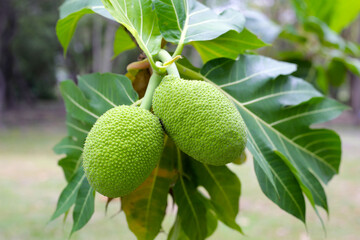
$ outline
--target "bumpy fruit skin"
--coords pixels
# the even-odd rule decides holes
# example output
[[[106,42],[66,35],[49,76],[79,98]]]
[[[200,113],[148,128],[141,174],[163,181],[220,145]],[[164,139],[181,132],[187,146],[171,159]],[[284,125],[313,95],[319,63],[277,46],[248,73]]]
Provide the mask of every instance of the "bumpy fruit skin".
[[[164,142],[164,133],[162,127],[158,118],[147,110],[137,107],[123,106],[119,106],[109,110],[100,117],[93,126],[86,139],[83,154],[83,165],[86,176],[90,184],[95,190],[104,195],[112,198],[124,196],[136,189],[148,177],[159,161],[162,153]]]
[[[164,78],[159,86],[155,91],[153,98],[153,111],[161,120],[166,132],[174,141],[179,148],[188,155],[201,162],[213,165],[223,165],[233,161],[240,157],[245,147],[247,139],[246,134],[246,127],[242,118],[233,104],[220,91],[210,84],[203,81],[191,80],[183,80],[173,75],[169,75]]]

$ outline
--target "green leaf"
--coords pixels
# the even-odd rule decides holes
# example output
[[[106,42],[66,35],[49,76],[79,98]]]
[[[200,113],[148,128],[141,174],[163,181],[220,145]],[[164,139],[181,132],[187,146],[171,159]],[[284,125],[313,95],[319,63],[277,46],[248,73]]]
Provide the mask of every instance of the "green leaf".
[[[80,229],[89,221],[94,212],[94,197],[95,193],[93,188],[88,183],[87,179],[84,179],[79,189],[77,196],[73,213],[73,226],[71,232],[71,234]]]
[[[334,31],[339,32],[342,30],[358,17],[360,10],[360,1],[356,0],[337,0],[336,2],[336,6],[334,7],[329,25]]]
[[[341,85],[345,82],[346,74],[346,67],[344,63],[340,60],[336,58],[333,58],[330,62],[327,68],[327,72],[326,72],[329,83],[333,86],[339,87]]]
[[[230,31],[222,35],[215,39],[207,41],[201,41],[193,42],[192,44],[196,49],[199,53],[204,63],[205,62],[217,58],[224,57],[232,59],[236,59],[240,53],[242,53],[246,50],[250,50],[260,48],[268,45],[262,41],[255,35],[246,29],[245,29],[240,33],[234,31]]]
[[[175,221],[175,222],[170,230],[169,234],[168,235],[168,240],[189,240],[189,239],[185,233],[182,227],[181,220],[180,216],[178,214]]]
[[[256,175],[261,188],[265,195],[271,200],[275,203],[281,208],[299,219],[303,222],[305,222],[305,201],[300,187],[295,177],[290,170],[284,163],[281,158],[276,155],[275,152],[270,149],[263,146],[267,144],[263,140],[258,138],[253,139],[251,134],[250,137],[251,141],[248,143],[252,146],[248,149],[255,149],[263,154],[267,157],[270,169],[275,179],[276,189],[270,184],[269,180],[264,173],[262,168],[259,165],[257,161],[254,161],[254,166]],[[257,146],[253,144],[256,140],[258,145],[262,145],[261,149],[257,149]]]
[[[178,215],[181,220],[181,225],[183,230],[189,239],[199,240],[204,239],[208,236],[207,231],[206,208],[203,202],[203,197],[197,190],[195,184],[183,175],[183,161],[189,157],[178,150],[178,168],[180,173],[179,178],[174,186],[173,190],[175,201],[178,207]]]
[[[78,77],[78,85],[80,89],[84,94],[89,101],[90,108],[99,116],[108,110],[114,107],[121,105],[130,105],[135,102],[138,98],[137,92],[133,89],[132,84],[130,79],[123,75],[116,74],[110,73],[92,73],[94,74],[83,75]]]
[[[92,125],[83,121],[78,120],[74,118],[69,115],[67,115],[66,118],[66,125],[68,133],[68,136],[71,136],[76,139],[76,141],[80,143],[82,147],[86,137],[90,130],[92,126]]]
[[[53,148],[53,149],[56,154],[66,154],[69,156],[78,157],[82,152],[82,145],[81,141],[80,143],[74,140],[72,137],[68,136],[64,138]]]
[[[96,13],[104,17],[110,19],[114,20],[109,13],[105,9],[103,5],[100,0],[66,0],[60,7],[60,18],[57,23],[56,28],[56,32],[59,40],[61,44],[64,49],[64,54],[65,56],[70,42],[75,32],[78,22],[84,15]]]
[[[164,38],[169,42],[181,44],[184,44],[195,41],[204,41],[213,39],[231,30],[234,30],[238,32],[242,31],[245,21],[244,16],[239,12],[230,9],[225,11],[218,15],[209,8],[197,1],[193,0],[155,0],[155,8],[159,21],[160,30]]]
[[[62,167],[66,179],[68,183],[78,168],[81,162],[81,157],[74,157],[68,156],[64,158],[63,157],[60,161],[59,159],[58,165]]]
[[[247,126],[249,139],[247,146],[253,155],[258,174],[261,178],[260,185],[265,193],[271,193],[271,199],[286,211],[302,219],[302,190],[311,201],[327,210],[327,203],[324,191],[318,179],[326,183],[338,172],[341,156],[341,145],[339,137],[335,132],[325,129],[312,129],[308,126],[313,124],[327,121],[339,115],[346,107],[335,101],[325,98],[308,83],[300,79],[289,76],[279,76],[289,74],[296,69],[293,65],[254,55],[241,55],[238,60],[216,59],[209,62],[204,66],[199,74],[195,72],[187,73],[198,79],[202,79],[213,84],[231,100],[232,100],[240,112]],[[284,198],[292,199],[293,207],[282,203]],[[287,187],[286,181],[292,181],[291,187]],[[181,72],[186,72],[186,68],[182,67]],[[296,213],[294,206],[298,205]],[[298,186],[294,183],[296,179]]]
[[[161,229],[161,224],[164,218],[167,202],[167,198],[171,183],[173,182],[176,176],[176,172],[174,169],[174,161],[177,156],[177,150],[174,143],[166,136],[165,143],[165,148],[159,164],[141,186],[127,196],[122,197],[122,208],[125,212],[130,230],[136,235],[138,239],[142,239],[146,240],[155,238]]]
[[[132,39],[122,26],[118,28],[115,34],[114,45],[113,49],[114,53],[113,59],[123,52],[127,50],[130,50],[136,48],[136,45]]]
[[[238,177],[225,166],[213,166],[205,164],[200,163],[195,160],[194,159],[191,163],[196,174],[196,178],[199,184],[203,186],[209,194],[216,213],[220,220],[230,227],[242,233],[241,227],[237,224],[235,220],[238,213],[240,196],[241,190],[241,185]]]
[[[64,100],[67,113],[72,117],[76,119],[80,120],[92,125],[100,117],[95,112],[90,106],[89,101],[85,97],[83,92],[76,86],[74,82],[70,80],[67,80],[60,83],[60,90]]]
[[[152,8],[152,0],[141,0],[136,1],[130,0],[102,0],[105,7],[116,20],[117,21],[126,27],[129,32],[133,35],[141,49],[143,50],[148,57],[155,55],[159,52],[161,45],[161,40],[162,38],[159,29],[155,12]]]
[[[298,18],[302,21],[308,17],[313,16],[318,18],[325,22],[329,22],[331,18],[334,7],[335,8],[337,0],[292,0],[292,2],[296,12]]]
[[[277,38],[281,31],[281,30],[280,26],[270,20],[267,16],[260,12],[256,11],[245,11],[244,13],[246,21],[245,22],[245,27],[253,33],[257,35],[260,39],[267,43],[271,43]]]
[[[78,192],[80,187],[86,178],[82,167],[80,167],[77,172],[72,178],[68,184],[62,192],[59,198],[56,209],[50,220],[51,221],[55,219],[70,209],[71,206],[75,203],[77,195]]]

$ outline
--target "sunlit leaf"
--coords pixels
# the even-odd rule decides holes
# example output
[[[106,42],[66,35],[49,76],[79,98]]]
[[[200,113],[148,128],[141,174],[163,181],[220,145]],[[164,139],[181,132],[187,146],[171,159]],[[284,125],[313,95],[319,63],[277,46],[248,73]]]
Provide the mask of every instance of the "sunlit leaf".
[[[157,18],[155,12],[152,7],[152,0],[131,1],[133,0],[102,0],[105,7],[116,20],[117,21],[126,27],[129,32],[133,35],[141,49],[144,51],[147,56],[155,55],[159,52],[161,45],[161,39],[162,39],[158,25]]]
[[[224,57],[232,59],[236,59],[240,53],[242,53],[247,50],[257,49],[268,45],[262,41],[255,35],[246,29],[245,29],[240,33],[234,31],[230,31],[222,35],[215,39],[207,41],[201,41],[193,42],[192,45],[196,48],[202,59],[204,63],[212,59]]]
[[[137,47],[136,46],[136,45],[132,39],[122,26],[118,28],[115,34],[114,45],[113,49],[114,53],[113,58],[117,57],[118,55],[127,50],[129,50]]]
[[[184,44],[195,41],[204,41],[213,39],[231,30],[239,32],[243,29],[245,21],[244,17],[241,13],[231,9],[225,11],[218,15],[209,8],[197,1],[193,0],[155,0],[155,7],[159,22],[160,29],[163,36],[167,41],[175,43]]]

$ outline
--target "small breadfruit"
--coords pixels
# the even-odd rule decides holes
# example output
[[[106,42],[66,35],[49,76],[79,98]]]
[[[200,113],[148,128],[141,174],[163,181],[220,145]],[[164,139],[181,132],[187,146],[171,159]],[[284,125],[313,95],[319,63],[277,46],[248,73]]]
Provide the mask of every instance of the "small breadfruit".
[[[213,165],[223,165],[234,161],[240,157],[245,147],[247,139],[245,123],[234,105],[229,101],[225,95],[209,83],[203,81],[193,80],[184,80],[179,78],[174,75],[167,75],[162,81],[155,91],[153,98],[153,110],[156,116],[160,118],[166,132],[174,141],[179,148],[188,155],[201,162]]]
[[[88,135],[85,142],[83,154],[83,165],[87,179],[92,187],[100,193],[108,197],[114,198],[126,195],[134,190],[145,181],[157,164],[160,159],[162,153],[164,142],[164,133],[159,119],[149,111],[138,107],[127,106],[123,105],[110,109],[99,118],[94,125]]]

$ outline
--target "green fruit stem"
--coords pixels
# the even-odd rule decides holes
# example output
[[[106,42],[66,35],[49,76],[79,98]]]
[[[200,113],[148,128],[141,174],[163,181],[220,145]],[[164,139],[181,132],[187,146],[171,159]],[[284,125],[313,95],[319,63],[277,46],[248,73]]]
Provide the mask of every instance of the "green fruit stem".
[[[145,109],[150,110],[151,108],[153,95],[156,88],[160,83],[162,79],[162,76],[158,74],[158,73],[154,71],[150,78],[146,91],[146,92],[142,100],[140,107]]]
[[[166,50],[163,49],[159,51],[158,57],[163,63],[172,61],[174,59],[171,56]],[[167,70],[168,74],[172,74],[177,76],[180,77],[179,72],[177,68],[175,63],[171,63],[167,68]]]
[[[146,92],[142,100],[140,107],[149,110],[151,109],[153,95],[156,88],[160,83],[162,79],[162,75],[157,72],[158,71],[153,71],[153,73],[150,78],[149,83],[147,87]],[[173,59],[169,53],[165,50],[163,49],[159,51],[158,57],[163,63],[172,61]],[[172,62],[166,69],[168,73],[168,74],[172,74],[177,76],[180,77],[179,72],[175,64],[175,62]]]

